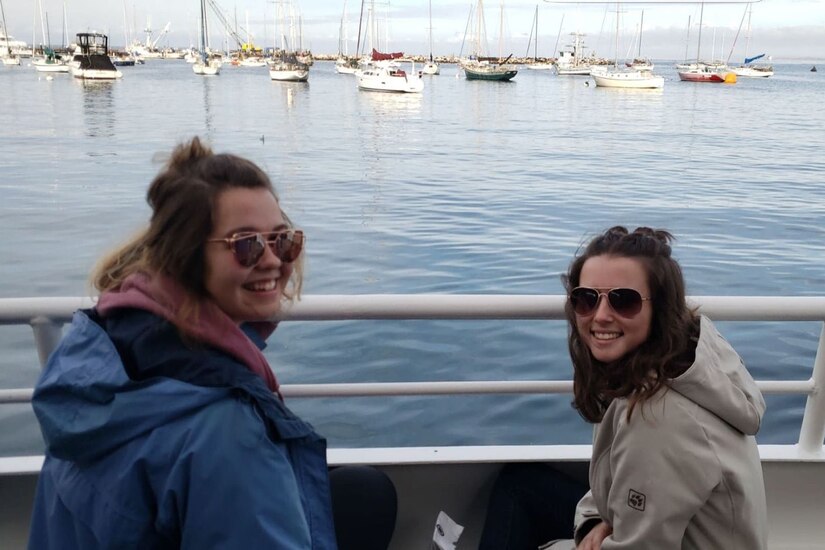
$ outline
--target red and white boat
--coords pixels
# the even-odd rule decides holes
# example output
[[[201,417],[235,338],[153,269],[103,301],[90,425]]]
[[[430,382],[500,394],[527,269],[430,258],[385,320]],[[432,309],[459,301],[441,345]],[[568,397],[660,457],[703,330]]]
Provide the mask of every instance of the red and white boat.
[[[737,80],[735,74],[728,70],[727,66],[721,65],[699,63],[696,63],[685,66],[683,66],[677,70],[680,80],[684,81],[699,82],[710,82],[721,83],[732,80],[734,82]]]

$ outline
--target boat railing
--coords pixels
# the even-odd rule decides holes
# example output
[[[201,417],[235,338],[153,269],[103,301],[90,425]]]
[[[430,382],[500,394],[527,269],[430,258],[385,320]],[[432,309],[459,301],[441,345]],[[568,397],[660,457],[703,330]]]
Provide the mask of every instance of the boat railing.
[[[278,321],[405,320],[439,319],[444,320],[541,320],[564,321],[565,296],[559,295],[508,295],[382,294],[378,295],[307,295],[281,312]],[[771,446],[783,449],[774,455],[778,459],[825,461],[825,297],[693,296],[688,300],[704,314],[717,321],[777,321],[786,322],[813,321],[823,323],[810,378],[806,380],[758,380],[757,384],[764,394],[804,394],[807,398],[797,445]],[[282,393],[289,397],[322,397],[523,393],[572,393],[572,381],[460,381],[373,383],[295,384],[281,386]],[[90,298],[66,297],[44,298],[0,298],[0,325],[29,325],[32,329],[41,368],[60,340],[63,326],[77,309],[92,307],[95,302]],[[0,389],[0,403],[22,403],[30,401],[33,389]]]

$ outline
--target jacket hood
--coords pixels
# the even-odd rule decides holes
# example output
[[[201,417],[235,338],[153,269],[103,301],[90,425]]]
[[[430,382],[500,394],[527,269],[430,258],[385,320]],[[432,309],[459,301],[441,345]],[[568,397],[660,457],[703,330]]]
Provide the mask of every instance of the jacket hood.
[[[740,357],[727,341],[722,337],[708,318],[702,315],[700,323],[700,336],[697,344],[694,364],[684,373],[671,381],[670,387],[692,401],[713,413],[744,434],[753,435],[758,432],[765,409],[765,401],[755,382],[746,369]]]
[[[82,462],[93,460],[162,425],[193,413],[226,396],[228,389],[202,387],[166,378],[158,378],[137,382],[129,379],[117,350],[105,331],[84,313],[79,311],[74,314],[72,325],[49,360],[36,386],[32,401],[49,453],[58,458]]]

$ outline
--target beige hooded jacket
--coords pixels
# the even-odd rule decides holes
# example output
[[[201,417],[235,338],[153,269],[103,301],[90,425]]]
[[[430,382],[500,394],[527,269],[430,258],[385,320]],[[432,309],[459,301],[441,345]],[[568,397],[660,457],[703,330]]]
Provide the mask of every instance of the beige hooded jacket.
[[[707,318],[702,317],[694,364],[642,407],[635,407],[631,420],[627,420],[627,399],[616,399],[608,408],[602,421],[595,429],[590,474],[591,490],[576,507],[575,538],[577,543],[598,520],[603,520],[613,527],[613,534],[603,541],[602,550],[763,550],[767,547],[766,506],[762,469],[755,439],[765,407],[764,399],[738,355]]]

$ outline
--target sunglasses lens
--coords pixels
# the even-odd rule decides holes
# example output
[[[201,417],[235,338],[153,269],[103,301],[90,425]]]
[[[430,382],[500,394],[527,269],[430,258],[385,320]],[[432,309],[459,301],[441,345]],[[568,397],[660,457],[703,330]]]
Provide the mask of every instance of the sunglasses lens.
[[[570,300],[574,311],[579,315],[587,315],[593,312],[597,307],[599,299],[599,293],[593,289],[580,287],[572,290],[570,294]]]
[[[608,294],[608,298],[610,305],[617,314],[626,317],[632,317],[640,312],[642,305],[642,298],[637,290],[626,288],[612,289]]]
[[[259,233],[239,238],[233,241],[233,251],[238,262],[244,267],[250,267],[256,264],[263,254],[265,245],[263,238]]]
[[[282,262],[289,263],[294,262],[298,257],[302,251],[304,239],[303,231],[298,230],[279,233],[268,241],[274,253]]]

